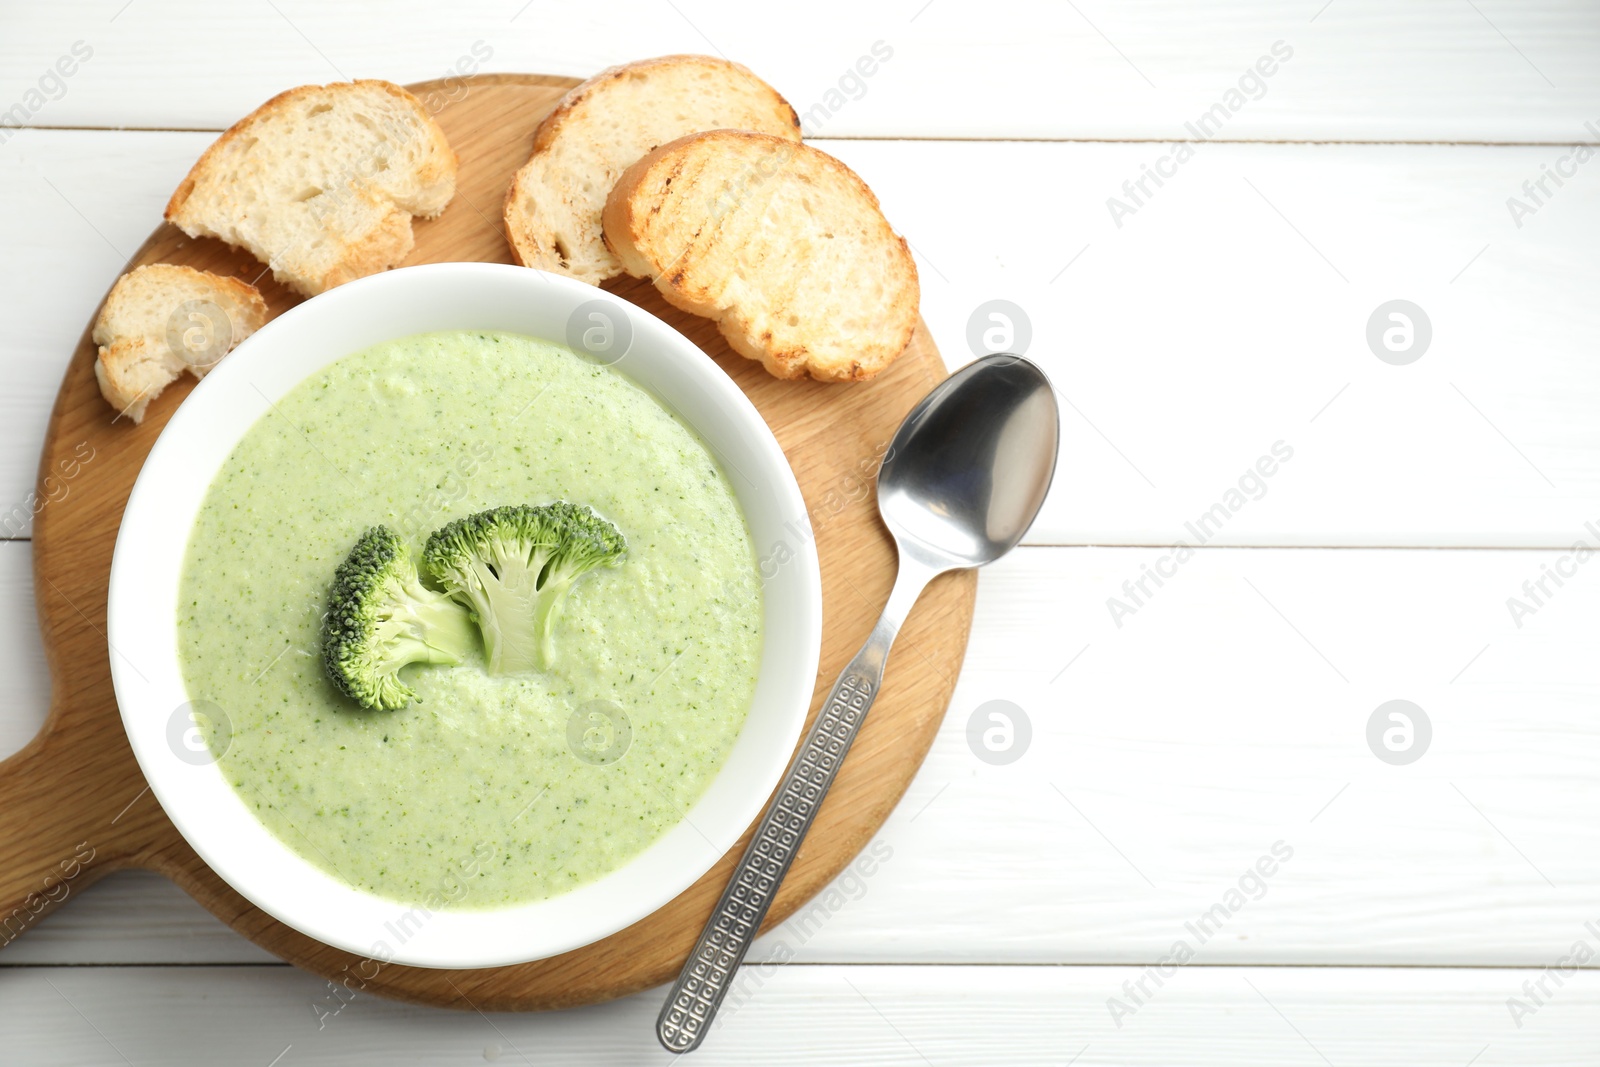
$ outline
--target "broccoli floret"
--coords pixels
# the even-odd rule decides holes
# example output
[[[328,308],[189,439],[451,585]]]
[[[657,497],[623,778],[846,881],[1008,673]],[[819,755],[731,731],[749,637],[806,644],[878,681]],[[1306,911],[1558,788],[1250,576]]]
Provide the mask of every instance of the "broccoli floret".
[[[598,565],[615,566],[627,548],[622,532],[587,506],[558,501],[547,505],[499,507],[456,520],[431,535],[424,549],[424,567],[446,590],[470,608],[483,633],[489,671],[507,673],[549,668],[555,656],[552,632],[572,583]]]
[[[410,702],[416,693],[400,679],[399,670],[412,663],[458,665],[478,640],[469,613],[447,595],[424,587],[402,539],[381,524],[365,531],[337,570],[330,590],[323,632],[323,660],[330,678],[341,691],[367,709],[396,710]]]

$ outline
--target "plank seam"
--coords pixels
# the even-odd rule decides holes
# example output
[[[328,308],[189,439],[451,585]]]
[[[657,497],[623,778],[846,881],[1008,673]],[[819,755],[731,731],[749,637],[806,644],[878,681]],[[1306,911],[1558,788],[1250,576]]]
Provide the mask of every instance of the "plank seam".
[[[1346,145],[1401,146],[1536,147],[1576,148],[1586,143],[1581,141],[1551,140],[1504,141],[1498,140],[1274,138],[1218,137],[1202,140],[1192,138],[1112,137],[1032,137],[1018,136],[996,137],[896,135],[833,135],[827,137],[807,138],[807,143],[848,142],[967,143],[990,144],[1118,144],[1162,146],[1176,144]],[[170,133],[199,133],[222,134],[226,128],[213,127],[65,125],[22,125],[8,128],[18,131]]]

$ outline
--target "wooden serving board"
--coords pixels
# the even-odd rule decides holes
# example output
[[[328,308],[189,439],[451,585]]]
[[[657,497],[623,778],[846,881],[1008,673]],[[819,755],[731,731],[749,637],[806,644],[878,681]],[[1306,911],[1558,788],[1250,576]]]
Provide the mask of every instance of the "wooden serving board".
[[[554,958],[516,966],[454,972],[379,964],[317,942],[265,915],[225,884],[184,841],[150,793],[122,729],[111,682],[105,626],[109,566],[121,515],[136,475],[162,427],[190,389],[187,376],[153,402],[142,426],[116,418],[99,394],[92,369],[96,351],[86,330],[61,386],[44,443],[34,538],[36,597],[54,688],[49,716],[40,736],[0,766],[0,943],[10,943],[55,907],[110,871],[136,866],[163,873],[234,929],[278,956],[351,989],[446,1007],[513,1010],[551,1009],[605,1000],[663,983],[676,975],[729,876],[744,840],[696,884],[654,914],[609,938]],[[946,373],[924,325],[904,356],[876,381],[846,385],[779,381],[729,350],[712,324],[669,307],[648,283],[627,279],[606,286],[683,331],[733,377],[762,412],[790,460],[808,505],[821,561],[824,607],[822,656],[811,708],[813,716],[833,679],[866,636],[890,590],[895,552],[873,504],[873,471],[905,412]],[[767,927],[780,923],[842,871],[885,820],[918,768],[942,720],[965,651],[977,580],[968,572],[940,577],[925,593],[900,636],[882,693],[769,914]],[[529,150],[533,129],[574,80],[536,75],[497,75],[413,86],[436,113],[460,159],[459,193],[439,219],[416,223],[416,247],[406,263],[457,261],[511,262],[500,216],[504,191]],[[163,223],[128,264],[179,263],[257,282],[275,314],[298,302],[251,257],[212,240],[193,240]]]

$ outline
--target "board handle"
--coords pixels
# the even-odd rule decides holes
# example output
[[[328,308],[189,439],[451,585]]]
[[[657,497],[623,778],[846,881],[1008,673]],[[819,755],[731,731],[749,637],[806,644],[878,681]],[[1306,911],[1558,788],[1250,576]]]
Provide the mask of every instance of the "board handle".
[[[113,737],[91,725],[96,714],[56,705],[39,735],[22,750],[0,763],[0,949],[35,927],[47,914],[111,871],[139,864],[139,858],[164,844],[169,825],[154,798],[120,729]],[[97,714],[100,724],[118,722],[115,707]]]

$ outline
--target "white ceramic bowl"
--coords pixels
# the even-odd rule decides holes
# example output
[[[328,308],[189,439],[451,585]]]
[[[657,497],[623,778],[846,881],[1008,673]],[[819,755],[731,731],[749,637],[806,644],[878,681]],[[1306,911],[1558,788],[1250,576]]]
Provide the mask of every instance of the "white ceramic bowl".
[[[402,269],[343,285],[288,312],[247,340],[200,383],[168,423],[143,467],[122,520],[109,582],[108,631],[113,681],[126,732],[154,793],[183,836],[222,878],[263,911],[318,940],[358,954],[424,967],[466,968],[516,963],[564,952],[616,932],[656,910],[699,878],[757,816],[785,767],[804,721],[818,665],[821,616],[820,577],[805,506],[785,457],[759,414],[733,382],[691,342],[654,316],[588,285],[527,268],[459,262]],[[334,360],[388,339],[453,328],[507,331],[567,344],[569,321],[587,321],[590,301],[612,308],[632,326],[632,345],[616,368],[666,401],[724,460],[761,556],[784,544],[790,558],[765,579],[764,650],[749,718],[724,766],[686,818],[628,864],[596,881],[549,900],[487,911],[422,911],[351,888],[298,856],[254,817],[215,764],[174,739],[190,726],[177,645],[177,595],[185,548],[202,500],[224,461],[247,430],[296,384]]]

